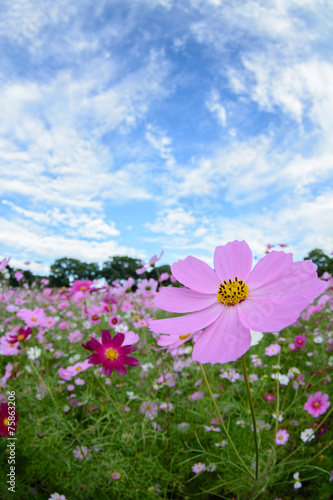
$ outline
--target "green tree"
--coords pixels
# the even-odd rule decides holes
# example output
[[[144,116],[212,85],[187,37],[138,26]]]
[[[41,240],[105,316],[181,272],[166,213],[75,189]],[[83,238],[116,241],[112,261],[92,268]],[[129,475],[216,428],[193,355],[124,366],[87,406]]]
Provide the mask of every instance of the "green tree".
[[[333,275],[333,258],[332,258],[327,255],[320,249],[315,249],[311,251],[310,251],[308,255],[303,259],[306,260],[312,260],[314,264],[316,264],[318,268],[317,271],[319,278],[325,272],[327,272]]]
[[[51,272],[49,277],[50,281],[50,286],[54,287],[69,286],[75,279],[83,280],[87,279],[92,281],[101,278],[101,273],[97,263],[89,263],[81,262],[80,260],[64,257],[65,258],[57,259],[50,267]]]
[[[140,260],[125,256],[116,256],[108,258],[111,259],[104,262],[101,271],[101,276],[110,284],[114,281],[118,281],[120,282],[126,280],[131,277],[137,280],[138,276],[136,273],[136,269],[142,267]]]

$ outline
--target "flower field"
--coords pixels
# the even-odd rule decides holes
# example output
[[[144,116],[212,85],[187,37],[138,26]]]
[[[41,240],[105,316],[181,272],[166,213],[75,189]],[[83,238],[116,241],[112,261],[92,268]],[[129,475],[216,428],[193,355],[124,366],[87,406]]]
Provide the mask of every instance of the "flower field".
[[[328,274],[320,280],[309,270],[300,285],[307,290],[302,299],[297,289],[294,301],[268,314],[272,332],[264,328],[253,331],[250,310],[239,324],[230,319],[227,330],[238,332],[237,341],[217,335],[207,340],[209,324],[202,324],[198,299],[205,301],[203,309],[222,307],[233,315],[238,305],[247,303],[260,279],[252,272],[239,287],[240,277],[220,284],[211,298],[195,289],[196,277],[191,281],[190,259],[174,264],[173,275],[187,288],[163,287],[163,282],[145,279],[144,268],[139,270],[137,286],[130,280],[101,287],[90,281],[74,281],[69,288],[50,288],[47,278],[40,285],[9,287],[4,276],[1,281],[0,394],[0,498],[71,500],[107,499],[252,499],[331,499],[333,488],[332,420],[333,318],[333,280]],[[178,314],[188,312],[195,315],[198,327],[188,325]],[[274,252],[263,259],[286,259],[284,252]],[[261,268],[260,286],[266,287],[264,263]],[[217,274],[224,272],[222,259],[215,267]],[[280,329],[282,319],[287,322],[291,318],[287,327]],[[279,276],[286,276],[284,264],[279,264],[282,270]],[[252,406],[256,421],[256,433],[254,429]],[[214,280],[207,274],[204,283]],[[291,293],[292,284],[283,293]]]

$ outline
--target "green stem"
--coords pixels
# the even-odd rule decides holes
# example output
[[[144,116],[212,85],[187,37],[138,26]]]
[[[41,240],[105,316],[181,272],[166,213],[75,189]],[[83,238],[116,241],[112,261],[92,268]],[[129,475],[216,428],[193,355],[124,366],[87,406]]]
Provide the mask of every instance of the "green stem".
[[[233,450],[246,471],[250,474],[253,479],[253,475],[249,468],[247,467],[242,459],[239,454],[232,440],[224,423],[214,397],[209,383],[204,369],[201,363],[199,363],[200,368],[207,387],[209,393],[212,401],[217,413],[218,417],[223,429],[226,436]]]
[[[252,399],[250,387],[248,379],[246,363],[245,359],[245,355],[244,354],[241,358],[244,380],[247,392],[250,408],[252,416],[253,426],[254,437],[256,456],[256,462],[255,479],[256,483],[258,481],[259,463],[259,452],[257,434],[256,418],[255,415]]]

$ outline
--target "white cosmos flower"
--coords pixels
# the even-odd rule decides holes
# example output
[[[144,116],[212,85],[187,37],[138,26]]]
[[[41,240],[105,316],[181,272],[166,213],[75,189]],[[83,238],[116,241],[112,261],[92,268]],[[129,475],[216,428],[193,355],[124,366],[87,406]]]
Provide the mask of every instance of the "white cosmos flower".
[[[293,476],[295,480],[294,488],[297,489],[301,488],[302,486],[301,481],[300,483],[299,472],[298,472],[293,475]]]
[[[305,429],[301,434],[301,438],[303,442],[306,442],[311,440],[315,438],[314,431],[314,429],[310,428],[309,429]]]
[[[38,347],[32,347],[27,349],[27,353],[28,357],[30,360],[34,360],[38,358],[41,354],[42,350]]]

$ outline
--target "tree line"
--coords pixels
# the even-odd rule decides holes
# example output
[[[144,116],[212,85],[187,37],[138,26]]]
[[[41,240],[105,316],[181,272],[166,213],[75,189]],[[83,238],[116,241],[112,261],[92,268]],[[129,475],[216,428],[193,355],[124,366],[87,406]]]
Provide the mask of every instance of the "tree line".
[[[68,287],[75,279],[95,281],[104,278],[110,285],[114,281],[121,282],[131,277],[135,280],[134,286],[138,279],[147,278],[152,278],[158,280],[162,273],[166,273],[171,274],[171,270],[169,265],[155,266],[150,270],[141,275],[136,274],[136,270],[142,267],[141,260],[125,256],[116,256],[111,257],[100,266],[96,263],[88,263],[75,259],[66,257],[58,259],[50,266],[50,276],[41,276],[33,274],[30,270],[23,271],[23,279],[19,282],[15,277],[16,270],[8,264],[7,269],[9,275],[9,286],[18,287],[22,283],[27,283],[30,287],[34,281],[39,285],[41,278],[49,278],[49,287]],[[319,277],[327,272],[333,275],[333,258],[327,255],[320,249],[313,249],[303,260],[312,260],[317,266],[317,272]],[[163,285],[171,285],[170,279],[163,281]]]
[[[8,263],[7,270],[9,273],[9,285],[15,287],[20,285],[20,283],[27,283],[31,286],[33,282],[39,284],[42,278],[49,278],[49,287],[69,287],[74,280],[88,280],[95,281],[104,278],[110,285],[114,281],[121,282],[126,280],[131,277],[137,282],[138,279],[145,278],[153,278],[157,281],[162,273],[166,273],[171,274],[170,265],[155,266],[150,270],[141,275],[136,274],[136,270],[142,267],[141,260],[125,256],[115,256],[106,261],[100,267],[98,263],[88,263],[75,259],[66,257],[55,260],[50,267],[50,272],[49,276],[43,276],[35,275],[29,270],[23,271],[23,279],[19,282],[15,277],[16,269],[13,269]],[[170,282],[169,278],[162,283],[169,286]]]

